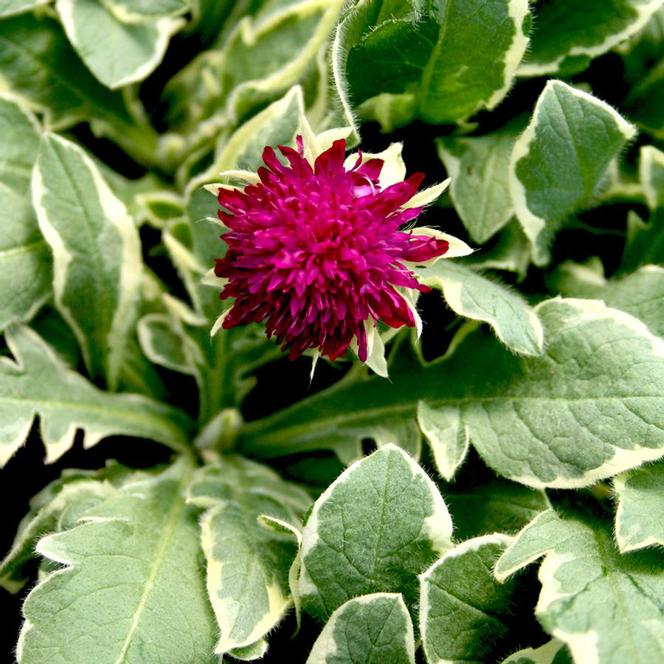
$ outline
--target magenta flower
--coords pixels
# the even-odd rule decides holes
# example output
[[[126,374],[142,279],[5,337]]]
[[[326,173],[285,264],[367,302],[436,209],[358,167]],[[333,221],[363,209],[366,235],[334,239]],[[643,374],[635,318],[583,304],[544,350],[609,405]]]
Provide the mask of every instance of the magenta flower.
[[[219,218],[227,230],[221,237],[229,247],[225,257],[216,261],[215,274],[225,282],[220,298],[235,298],[232,306],[218,322],[224,329],[265,320],[267,337],[273,337],[294,359],[310,349],[335,361],[352,346],[363,363],[382,344],[374,332],[378,320],[393,328],[419,326],[415,302],[418,293],[430,290],[418,282],[412,268],[448,255],[462,255],[470,251],[465,244],[445,234],[427,228],[407,229],[426,204],[441,193],[447,182],[417,194],[424,175],[417,173],[404,180],[399,145],[380,155],[355,155],[345,159],[346,139],[331,140],[330,133],[310,140],[318,145],[306,147],[301,136],[297,137],[297,149],[280,146],[281,159],[270,146],[265,148],[258,174],[243,174],[250,182],[245,187],[218,186]]]

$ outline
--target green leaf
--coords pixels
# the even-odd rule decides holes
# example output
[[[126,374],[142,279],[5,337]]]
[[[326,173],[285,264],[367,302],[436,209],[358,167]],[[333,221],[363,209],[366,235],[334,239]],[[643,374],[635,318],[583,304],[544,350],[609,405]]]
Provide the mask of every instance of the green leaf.
[[[0,0],[0,17],[6,17],[27,12],[41,5],[47,4],[50,0]]]
[[[624,553],[655,545],[664,546],[664,495],[662,491],[664,484],[664,466],[662,462],[634,470],[614,478],[614,485],[618,499],[618,506],[616,516],[616,537],[620,550]]]
[[[567,75],[584,69],[591,59],[603,54],[639,31],[661,6],[661,0],[589,0],[583,3],[575,3],[568,0],[556,2],[539,2],[534,9],[535,18],[531,43],[527,58],[519,69],[519,74],[526,76],[561,73]]]
[[[88,449],[107,436],[120,434],[150,439],[177,449],[186,448],[192,425],[188,417],[176,409],[139,395],[113,394],[99,390],[80,375],[69,369],[35,333],[26,327],[10,327],[6,332],[6,340],[15,360],[0,357],[0,466],[4,465],[24,441],[31,428],[35,415],[40,415],[40,433],[45,446],[47,462],[53,462],[72,446],[77,429],[83,429],[83,445]]]
[[[488,3],[484,0],[450,0],[444,3],[435,3],[425,9],[417,2],[402,3],[396,15],[391,4],[380,0],[361,0],[339,25],[338,47],[333,55],[337,87],[344,92],[355,108],[365,102],[373,118],[396,116],[403,125],[415,116],[434,124],[459,121],[484,108],[493,108],[504,98],[512,84],[515,72],[528,44],[527,27],[529,20],[528,3],[523,0],[502,0]],[[395,123],[388,120],[381,122],[386,129]],[[478,46],[469,52],[468,43]]]
[[[70,46],[58,22],[45,16],[38,18],[30,13],[6,20],[0,21],[0,68],[3,80],[3,87],[17,95],[32,107],[44,113],[47,127],[54,130],[66,128],[80,122],[89,122],[96,133],[115,138],[131,155],[145,163],[157,162],[157,134],[145,123],[137,123],[129,112],[124,97],[118,92],[109,91],[90,74]]]
[[[516,214],[533,246],[535,264],[544,266],[549,260],[549,246],[555,233],[566,218],[588,203],[612,160],[635,134],[635,129],[611,107],[589,94],[571,87],[560,81],[549,81],[540,96],[529,124],[514,146],[510,168],[510,189]]]
[[[280,620],[290,604],[288,577],[289,570],[296,553],[296,547],[290,535],[277,534],[261,525],[257,519],[264,514],[297,525],[312,501],[306,492],[282,480],[268,468],[239,457],[224,457],[218,465],[205,467],[198,472],[189,490],[188,502],[207,509],[201,520],[202,546],[207,562],[207,589],[222,634],[214,652],[220,655],[249,647],[263,639]]]
[[[504,580],[518,570],[539,558],[545,557],[538,573],[542,588],[535,614],[545,630],[567,644],[575,662],[595,662],[599,664],[640,663],[659,661],[664,655],[664,642],[662,638],[662,596],[664,592],[664,565],[660,553],[646,552],[621,555],[614,545],[612,529],[595,518],[578,511],[563,517],[550,509],[539,516],[521,532],[496,564],[495,573],[499,580]]]
[[[307,660],[307,664],[352,664],[359,662],[366,664],[415,664],[413,625],[406,606],[401,595],[397,593],[376,593],[351,599],[335,610],[332,614],[317,640]]]
[[[460,316],[488,323],[493,329],[497,336],[510,350],[523,355],[537,355],[541,353],[544,341],[541,323],[533,311],[521,297],[503,285],[487,278],[470,269],[452,261],[439,261],[430,267],[418,269],[418,274],[424,284],[441,290],[448,305]]]
[[[648,205],[652,210],[664,207],[664,153],[653,146],[643,146],[640,152],[639,173],[641,182]]]
[[[520,650],[503,660],[502,664],[573,664],[565,644],[557,639],[553,639],[539,648],[527,648]]]
[[[522,124],[518,122],[490,134],[477,137],[445,137],[437,140],[438,152],[451,178],[450,194],[455,207],[471,237],[477,243],[483,244],[501,229],[506,226],[515,213],[509,192],[509,165],[515,140],[522,129]]]
[[[554,299],[541,303],[535,310],[544,327],[545,351],[541,357],[515,357],[481,330],[467,336],[450,356],[423,368],[413,363],[391,372],[392,384],[378,378],[345,382],[266,419],[245,424],[239,432],[239,448],[246,452],[265,457],[335,446],[340,440],[369,438],[374,427],[396,432],[414,422],[420,400],[448,420],[457,417],[467,429],[471,442],[489,466],[505,477],[535,487],[580,488],[664,455],[664,342],[633,317],[592,300]]]
[[[653,334],[664,338],[664,268],[652,265],[646,266],[623,278],[607,280],[587,268],[574,264],[564,264],[560,269],[564,276],[560,288],[563,294],[586,298],[601,299],[609,306],[623,311],[636,317],[646,324]]]
[[[3,231],[0,237],[0,331],[12,323],[29,320],[50,295],[52,271],[49,249],[40,232],[35,215],[29,200],[30,172],[38,153],[39,143],[39,128],[34,117],[9,97],[0,96],[0,180],[0,206],[3,211]]]
[[[125,483],[103,502],[82,514],[76,526],[67,531],[44,537],[37,545],[38,553],[63,567],[49,575],[28,595],[24,605],[25,622],[18,647],[18,659],[21,664],[55,661],[89,663],[91,650],[98,663],[158,661],[166,655],[171,663],[212,662],[215,633],[214,616],[207,601],[199,561],[198,527],[194,511],[186,506],[182,493],[191,473],[185,463],[181,462],[158,475]]]
[[[510,632],[510,618],[513,613],[512,604],[517,600],[515,583],[499,585],[492,573],[493,566],[510,542],[512,538],[499,534],[493,534],[466,541],[449,551],[420,576],[421,591],[420,600],[420,629],[424,652],[428,662],[481,662],[496,661],[495,656],[505,649]]]
[[[171,36],[183,23],[165,16],[150,22],[134,23],[122,23],[98,0],[57,0],[56,7],[69,40],[88,68],[100,82],[112,89],[140,81],[147,77],[162,60]]]
[[[303,531],[301,552],[302,564],[299,587],[304,609],[317,617],[328,618],[335,609],[351,598],[376,592],[402,592],[407,605],[413,607],[417,598],[417,577],[437,556],[451,546],[452,524],[446,507],[435,485],[411,457],[394,445],[386,445],[370,456],[356,462],[343,472],[316,501]]]
[[[33,200],[42,233],[51,247],[54,260],[54,290],[56,305],[77,336],[89,371],[93,377],[104,375],[111,390],[117,386],[126,346],[137,316],[142,266],[140,241],[137,230],[124,205],[115,197],[92,161],[80,147],[56,135],[44,135],[32,180]]]

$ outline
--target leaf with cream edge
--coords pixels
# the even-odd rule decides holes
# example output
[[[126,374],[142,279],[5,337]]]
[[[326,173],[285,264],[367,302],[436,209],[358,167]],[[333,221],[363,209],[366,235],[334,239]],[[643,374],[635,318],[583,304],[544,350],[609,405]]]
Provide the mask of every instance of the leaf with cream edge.
[[[488,323],[502,342],[513,352],[523,355],[538,355],[542,352],[544,341],[541,323],[532,309],[521,297],[506,286],[491,280],[466,267],[452,261],[439,261],[430,267],[417,269],[417,273],[422,283],[441,290],[448,306],[460,316]]]
[[[64,530],[63,522],[70,522],[72,513],[77,515],[108,498],[112,492],[111,486],[92,477],[79,476],[74,478],[60,478],[40,492],[31,502],[31,511],[20,524],[11,549],[0,563],[0,585],[11,592],[16,592],[23,587],[27,579],[26,566],[35,556],[35,545],[44,534]]]
[[[567,0],[540,3],[534,7],[535,21],[528,54],[518,71],[519,76],[536,76],[559,73],[569,75],[585,69],[592,59],[607,52],[642,29],[653,15],[662,5],[662,0],[590,0],[580,4]]]
[[[452,523],[444,502],[436,486],[412,458],[397,446],[389,444],[347,468],[316,501],[303,530],[299,587],[303,609],[318,618],[327,619],[333,611],[349,599],[377,592],[401,592],[407,605],[413,607],[417,601],[417,576],[442,553],[451,548]]]
[[[53,462],[72,446],[77,429],[83,429],[83,447],[90,448],[106,436],[123,435],[151,439],[180,451],[187,447],[192,424],[188,417],[177,409],[139,395],[113,394],[99,390],[79,374],[71,370],[36,333],[26,327],[9,327],[4,336],[15,359],[0,357],[0,466],[4,465],[26,439],[36,415],[40,416],[40,433],[46,449],[46,462]]]
[[[649,207],[653,210],[664,207],[664,153],[653,146],[643,146],[640,151],[639,172],[641,184]]]
[[[37,552],[57,565],[59,569],[48,574],[29,594],[24,605],[25,622],[21,632],[17,652],[19,664],[35,664],[46,661],[88,664],[93,650],[96,663],[107,664],[118,662],[160,661],[166,652],[171,664],[210,663],[217,660],[212,654],[215,637],[214,615],[205,595],[195,510],[185,504],[183,492],[190,479],[191,470],[187,462],[181,460],[159,474],[146,478],[143,473],[114,491],[107,499],[82,514],[72,529],[41,538],[37,546]]]
[[[33,171],[32,184],[33,201],[41,230],[53,253],[54,265],[54,291],[56,306],[76,334],[89,372],[93,377],[104,376],[110,389],[116,388],[124,359],[124,353],[138,313],[142,267],[141,247],[138,232],[123,203],[113,194],[89,156],[74,143],[53,134],[45,134],[42,139],[38,160]]]
[[[511,630],[515,628],[514,605],[518,603],[519,590],[515,582],[499,584],[492,574],[493,565],[511,542],[511,538],[501,534],[490,534],[463,542],[444,555],[420,576],[420,602],[419,623],[423,647],[427,662],[434,664],[449,662],[493,662],[508,647]]]
[[[30,11],[42,5],[46,4],[51,0],[0,0],[0,16],[2,18]]]
[[[659,552],[638,552],[627,555],[621,554],[615,546],[611,528],[596,517],[577,510],[563,517],[553,510],[548,510],[537,517],[519,533],[497,563],[494,574],[502,582],[525,566],[543,557],[538,575],[542,588],[536,610],[536,616],[546,631],[567,644],[575,662],[594,662],[598,664],[647,663],[659,661],[664,657],[664,610],[661,599],[664,593],[664,563]]]
[[[208,465],[197,472],[188,492],[188,502],[206,510],[201,519],[201,543],[207,562],[207,590],[221,633],[214,653],[248,656],[242,650],[259,644],[283,617],[291,602],[289,595],[289,571],[297,550],[291,534],[279,534],[262,526],[257,519],[263,515],[297,525],[311,502],[309,495],[298,487],[283,480],[270,469],[240,457],[223,457],[218,465]]]
[[[269,457],[290,452],[332,448],[343,440],[360,440],[372,436],[373,428],[381,428],[386,436],[415,423],[420,400],[450,422],[457,418],[468,430],[469,438],[486,463],[504,477],[535,487],[573,488],[586,486],[664,455],[664,340],[653,335],[638,319],[593,300],[555,299],[543,302],[534,309],[544,327],[545,348],[542,357],[514,357],[496,339],[480,330],[466,336],[451,355],[424,367],[412,363],[392,372],[392,383],[379,379],[350,381],[320,393],[270,417],[243,425],[239,431],[238,448],[255,456]]]
[[[501,664],[574,664],[564,643],[557,639],[552,639],[551,641],[537,648],[526,648],[514,653],[505,659]]]
[[[28,13],[0,21],[0,69],[2,73],[2,86],[30,106],[44,114],[44,124],[51,130],[60,130],[81,122],[88,122],[95,134],[113,138],[132,156],[141,163],[153,164],[158,161],[158,137],[154,129],[142,119],[137,119],[125,96],[106,88],[87,70],[70,45],[58,21],[46,15]]]
[[[415,650],[413,624],[402,596],[398,593],[375,593],[351,599],[339,607],[333,612],[315,643],[307,660],[307,664],[354,664],[358,662],[365,664],[415,664]]]
[[[184,25],[181,21],[167,17],[160,17],[153,21],[132,24],[121,22],[98,0],[57,0],[56,8],[70,42],[88,68],[101,83],[113,89],[143,80],[156,68],[163,58],[171,35]]]
[[[3,231],[0,237],[0,331],[12,323],[29,320],[50,295],[51,289],[52,268],[49,247],[41,235],[35,214],[29,199],[30,173],[38,154],[40,129],[34,117],[9,96],[0,95],[0,205],[3,212]]]
[[[504,98],[513,83],[515,71],[528,45],[527,26],[530,17],[527,0],[500,0],[488,3],[483,0],[461,1],[455,0],[425,10],[416,2],[409,2],[397,17],[392,7],[379,0],[360,0],[339,24],[332,55],[336,87],[340,91],[344,107],[354,106],[362,116],[377,119],[386,130],[418,117],[434,125],[463,120],[483,108],[492,109]],[[472,59],[468,54],[468,43],[482,46],[474,49]],[[377,61],[389,66],[375,67]]]
[[[119,21],[127,23],[139,23],[167,16],[177,16],[187,12],[190,4],[189,0],[102,0],[102,2]]]
[[[635,129],[610,106],[589,94],[574,88],[560,81],[549,81],[540,96],[528,126],[515,143],[510,166],[509,184],[516,215],[533,246],[533,258],[536,265],[545,265],[549,260],[549,249],[555,233],[566,218],[588,203],[605,174],[610,163],[635,134]]]
[[[608,306],[624,311],[642,321],[653,334],[664,338],[664,267],[648,265],[627,276],[608,280],[584,266],[567,262],[560,267],[561,280],[558,286],[562,293],[569,296],[599,299],[603,300]]]
[[[664,491],[664,463],[660,462],[655,464],[642,467],[618,476],[613,480],[618,502],[616,517],[616,537],[620,550],[625,553],[651,546],[664,546]]]
[[[485,136],[471,137],[444,137],[437,140],[438,153],[451,178],[450,195],[456,209],[471,237],[476,243],[483,244],[509,223],[514,214],[513,204],[509,192],[509,165],[514,143],[524,125],[519,120]]]

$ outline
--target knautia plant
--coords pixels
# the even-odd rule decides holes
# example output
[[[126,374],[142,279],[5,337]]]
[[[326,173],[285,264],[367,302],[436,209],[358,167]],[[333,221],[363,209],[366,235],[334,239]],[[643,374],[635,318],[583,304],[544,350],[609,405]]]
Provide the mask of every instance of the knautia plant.
[[[0,455],[6,540],[0,574],[5,659],[27,664],[191,664],[226,661],[401,664],[453,662],[619,664],[664,660],[664,0],[353,0],[8,0],[0,4],[0,195],[4,217],[0,239]]]

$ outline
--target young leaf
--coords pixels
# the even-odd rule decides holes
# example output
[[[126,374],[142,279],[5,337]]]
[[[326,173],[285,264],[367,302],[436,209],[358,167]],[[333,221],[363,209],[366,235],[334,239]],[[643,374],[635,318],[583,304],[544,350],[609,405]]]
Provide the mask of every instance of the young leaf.
[[[581,4],[566,0],[556,2],[541,2],[536,5],[534,27],[531,43],[527,58],[519,69],[519,74],[526,76],[561,73],[567,75],[584,69],[592,59],[608,51],[639,31],[662,5],[661,0],[591,0]]]
[[[42,142],[32,181],[33,199],[40,227],[53,252],[54,264],[54,288],[56,304],[78,338],[88,369],[93,377],[104,375],[111,390],[117,386],[127,342],[137,315],[142,266],[140,242],[137,230],[124,205],[115,197],[92,161],[80,147],[56,135],[45,135]]]
[[[358,661],[367,664],[415,664],[414,634],[410,615],[401,595],[397,593],[376,593],[351,599],[342,605],[333,612],[317,640],[307,660],[307,664],[353,664]]]
[[[9,97],[0,96],[0,189],[0,206],[3,211],[3,224],[0,239],[0,330],[15,322],[29,320],[50,294],[52,272],[50,251],[40,232],[35,215],[29,200],[30,173],[39,149],[39,128],[34,117]]]
[[[567,648],[564,643],[557,639],[553,639],[539,648],[526,648],[515,653],[505,659],[501,664],[573,664]]]
[[[660,661],[664,655],[661,596],[664,592],[664,564],[660,555],[654,551],[621,555],[614,545],[611,529],[595,518],[579,513],[572,513],[564,518],[551,509],[539,516],[520,533],[498,561],[495,570],[497,578],[503,581],[516,571],[544,556],[538,577],[543,587],[535,613],[546,631],[567,644],[575,662],[596,662],[600,664]]]
[[[437,140],[438,152],[452,180],[449,192],[455,207],[472,239],[479,244],[483,244],[508,223],[514,214],[512,202],[509,192],[508,174],[513,145],[522,128],[521,122],[492,133],[477,137],[445,137]]]
[[[451,356],[423,368],[413,364],[392,372],[392,384],[380,379],[348,382],[306,400],[269,418],[244,425],[239,434],[239,448],[263,457],[297,451],[333,447],[343,439],[353,440],[371,436],[373,427],[396,431],[414,421],[420,400],[436,411],[457,416],[468,429],[471,442],[489,466],[506,477],[534,487],[580,488],[664,455],[664,343],[635,318],[596,301],[552,299],[535,308],[544,328],[545,348],[542,357],[514,357],[481,330],[467,336]]]
[[[512,85],[514,74],[527,46],[528,3],[524,0],[502,0],[488,4],[482,0],[454,0],[422,10],[420,3],[411,0],[401,6],[398,16],[381,0],[361,0],[348,14],[338,28],[338,47],[333,55],[336,84],[356,107],[364,103],[385,128],[395,124],[389,118],[399,117],[398,124],[404,124],[414,116],[434,124],[459,121],[484,108],[493,108],[502,100]],[[468,43],[481,44],[469,57]]]
[[[402,592],[407,605],[412,607],[417,599],[417,577],[437,556],[451,547],[452,524],[446,507],[435,485],[411,457],[394,445],[386,445],[370,456],[356,462],[343,472],[317,500],[304,528],[301,547],[302,564],[299,587],[304,609],[319,618],[328,618],[335,609],[351,598],[376,592]]]
[[[446,303],[460,316],[489,323],[498,337],[510,350],[523,355],[536,355],[541,354],[544,342],[542,326],[536,315],[524,300],[504,286],[488,279],[470,269],[452,261],[439,261],[430,267],[417,269],[423,283],[442,290]]]
[[[498,584],[491,571],[495,562],[510,543],[511,538],[500,534],[493,534],[466,541],[449,551],[420,576],[420,630],[424,651],[428,662],[480,662],[495,661],[495,655],[505,648],[505,641],[510,632],[510,617],[513,613],[512,606],[516,599],[515,584]]]
[[[664,546],[664,495],[662,491],[664,484],[664,464],[660,462],[653,465],[643,467],[618,476],[613,480],[618,498],[618,506],[616,516],[616,537],[620,550],[624,553],[655,545]]]
[[[96,0],[57,0],[56,7],[69,40],[88,68],[101,83],[112,89],[140,81],[147,77],[162,60],[171,35],[182,26],[182,22],[168,17],[159,17],[152,21],[137,23],[121,22],[105,4]]]
[[[96,133],[112,137],[141,162],[154,164],[157,160],[157,134],[145,123],[137,123],[129,112],[125,99],[119,92],[112,92],[99,83],[83,65],[69,44],[58,22],[46,16],[37,17],[32,14],[26,14],[0,22],[0,66],[3,78],[3,87],[25,100],[31,106],[45,114],[46,126],[53,130],[62,129],[80,122],[89,122]]]
[[[83,429],[83,446],[90,448],[106,436],[121,434],[155,440],[179,450],[187,446],[191,423],[188,417],[176,409],[138,395],[112,394],[98,389],[64,364],[36,333],[25,327],[10,327],[6,332],[6,340],[16,360],[0,357],[0,420],[4,424],[0,428],[0,466],[4,465],[24,441],[31,428],[35,415],[40,415],[40,432],[45,445],[47,462],[55,461],[72,446],[77,429]]]
[[[282,480],[270,469],[239,457],[224,457],[218,465],[204,467],[197,474],[189,489],[188,502],[207,509],[201,520],[202,546],[207,562],[207,590],[222,633],[214,651],[219,654],[229,653],[236,657],[244,649],[260,642],[281,619],[290,604],[288,576],[291,564],[296,554],[296,547],[290,534],[279,535],[261,525],[257,519],[264,514],[288,523],[298,523],[311,502],[309,496],[297,487]]]
[[[529,124],[514,146],[510,168],[510,189],[516,214],[533,246],[533,258],[536,265],[545,265],[549,259],[549,246],[561,223],[588,202],[612,160],[635,134],[635,129],[612,108],[591,95],[571,87],[560,81],[549,81],[540,96]]]
[[[664,136],[664,122],[660,111],[664,94],[664,62],[660,62],[657,66],[649,67],[624,101],[624,107],[629,116],[636,124],[647,132],[660,139]]]
[[[214,616],[206,598],[199,560],[200,554],[197,522],[192,509],[186,506],[182,493],[189,479],[190,469],[181,461],[158,475],[126,483],[103,502],[84,513],[72,529],[45,537],[38,542],[37,549],[40,554],[62,567],[46,576],[27,597],[24,606],[25,621],[18,646],[18,661],[22,664],[38,663],[46,660],[88,664],[92,650],[99,663],[139,661],[158,661],[166,655],[171,663],[211,662],[215,636]]]

